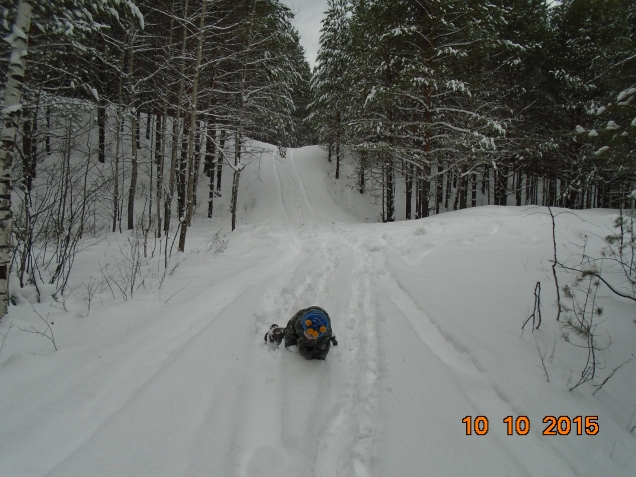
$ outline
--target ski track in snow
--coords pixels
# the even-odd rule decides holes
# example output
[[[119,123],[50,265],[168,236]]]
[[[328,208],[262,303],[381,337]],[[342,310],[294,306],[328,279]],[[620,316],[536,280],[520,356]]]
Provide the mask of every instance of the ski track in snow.
[[[366,477],[372,475],[370,468],[374,429],[378,406],[377,377],[377,332],[375,322],[373,276],[377,273],[372,259],[343,234],[340,239],[333,240],[333,231],[322,229],[301,178],[294,164],[293,150],[286,159],[276,159],[274,164],[282,202],[288,219],[306,250],[313,251],[296,268],[289,281],[272,301],[267,318],[259,320],[259,333],[267,328],[276,315],[289,317],[298,309],[314,304],[324,305],[334,318],[334,329],[341,346],[333,347],[326,362],[307,362],[284,350],[273,351],[263,346],[274,362],[266,361],[254,375],[270,374],[264,368],[277,369],[276,377],[265,378],[279,384],[279,400],[268,398],[264,408],[260,390],[252,393],[248,409],[259,409],[258,416],[249,415],[246,436],[258,435],[257,429],[275,430],[274,435],[280,432],[277,449],[268,439],[246,442],[239,474],[247,476],[266,475],[258,464],[266,453],[276,457],[275,472],[287,469],[285,475],[294,475],[299,468],[313,467],[315,477],[346,476]],[[319,369],[319,381],[307,371]],[[316,448],[316,455],[306,456],[305,450]]]
[[[353,263],[349,277],[351,285],[349,302],[340,318],[338,335],[349,352],[340,354],[341,380],[345,385],[335,409],[336,414],[329,423],[321,440],[317,457],[316,476],[323,477],[345,475],[355,475],[359,477],[366,477],[371,475],[369,468],[373,443],[373,434],[378,407],[377,376],[378,347],[372,278],[375,274],[375,266],[372,260],[358,248],[354,248],[349,241],[347,245],[349,253],[353,252]]]
[[[288,149],[288,157],[284,158],[276,157],[273,162],[282,203],[288,220],[294,224],[297,228],[303,227],[310,214],[316,217],[316,215],[308,200],[307,195],[293,163],[293,149]],[[304,209],[302,204],[305,205]]]
[[[390,273],[390,278],[384,280],[382,289],[388,294],[390,299],[401,312],[400,317],[408,322],[421,341],[448,369],[448,374],[457,377],[456,381],[464,394],[473,405],[473,415],[482,414],[490,416],[524,415],[522,410],[514,409],[509,400],[478,368],[477,362],[464,347],[454,342],[452,336],[442,332],[436,324],[430,320],[426,312],[420,308],[407,291],[400,285],[398,277]],[[494,437],[498,445],[515,464],[515,468],[524,476],[547,475],[553,474],[577,476],[576,472],[569,468],[554,452],[551,448],[538,441],[534,434],[529,434],[527,441]]]
[[[297,185],[302,195],[304,201],[308,209],[311,214],[316,219],[318,218],[315,210],[311,202],[308,197],[307,190],[297,170],[294,158],[294,152],[293,148],[288,150],[289,158],[285,163],[288,170],[290,164],[296,179],[291,179],[292,183]]]

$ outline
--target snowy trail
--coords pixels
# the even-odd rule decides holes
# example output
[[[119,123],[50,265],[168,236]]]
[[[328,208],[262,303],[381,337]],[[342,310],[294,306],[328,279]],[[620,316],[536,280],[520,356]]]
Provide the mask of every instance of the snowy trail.
[[[302,204],[297,183],[297,179],[293,177],[290,162],[292,160],[292,153],[290,150],[288,159],[277,157],[272,162],[275,172],[279,191],[284,211],[288,221],[299,227],[303,225],[307,214],[303,212]]]
[[[259,411],[246,421],[250,423],[245,436],[260,436],[246,446],[242,475],[262,475],[262,468],[255,473],[254,462],[262,462],[261,455],[267,452],[277,457],[276,475],[297,475],[300,468],[313,468],[316,476],[356,475],[361,477],[372,475],[368,469],[372,447],[372,434],[377,406],[377,393],[375,386],[377,367],[377,344],[371,278],[374,272],[373,263],[342,234],[334,233],[331,227],[325,229],[331,222],[321,221],[314,210],[311,199],[296,168],[292,150],[287,160],[275,162],[277,181],[280,186],[282,200],[293,231],[312,253],[297,267],[288,283],[280,289],[279,295],[265,308],[273,310],[267,316],[285,316],[284,322],[296,309],[319,303],[341,319],[336,334],[347,346],[346,354],[341,347],[333,348],[327,363],[307,363],[279,350],[266,353],[275,363],[263,360],[253,376],[269,376],[266,381],[279,383],[279,401],[267,398],[265,406],[259,390],[249,399]],[[359,312],[362,308],[368,319],[360,319]],[[307,455],[306,449],[316,449],[314,455]],[[357,410],[356,403],[365,403]],[[277,442],[279,447],[272,447],[272,442]]]
[[[591,400],[547,385],[536,367],[536,351],[530,337],[519,337],[518,317],[525,315],[528,292],[544,272],[526,265],[543,259],[549,239],[536,232],[541,217],[526,217],[516,210],[489,208],[398,224],[367,224],[362,203],[334,183],[318,148],[302,148],[262,159],[259,177],[248,185],[258,189],[260,200],[246,223],[231,238],[231,247],[217,259],[200,254],[177,269],[166,290],[151,290],[143,297],[96,312],[92,322],[73,322],[77,343],[47,357],[18,353],[0,364],[0,370],[13,385],[0,388],[0,412],[9,417],[0,431],[0,476],[105,476],[368,477],[440,475],[503,476],[538,476],[631,475],[629,469],[636,464],[636,447],[625,433],[623,422]],[[266,346],[262,337],[272,322],[283,326],[299,308],[319,304],[329,312],[340,345],[332,348],[326,362],[305,361],[300,355]],[[601,415],[603,437],[542,437],[542,415]],[[507,416],[530,415],[534,428],[528,436],[505,436],[502,419]],[[492,430],[485,436],[465,436],[462,417],[488,415]],[[542,347],[551,344],[549,333],[540,336]],[[42,381],[46,382],[46,400],[38,395]],[[7,406],[21,395],[25,406]]]

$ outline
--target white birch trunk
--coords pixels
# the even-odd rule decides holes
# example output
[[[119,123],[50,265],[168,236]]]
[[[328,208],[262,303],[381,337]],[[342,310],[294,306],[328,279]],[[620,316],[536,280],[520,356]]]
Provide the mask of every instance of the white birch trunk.
[[[28,2],[21,0],[18,4],[16,21],[13,27],[13,31],[5,40],[10,44],[10,61],[3,101],[3,109],[0,113],[1,122],[0,143],[0,318],[6,314],[9,301],[8,281],[9,267],[11,259],[11,237],[12,225],[11,202],[11,172],[14,153],[16,135],[18,130],[21,105],[21,98],[25,72],[28,38],[29,33],[32,7]]]

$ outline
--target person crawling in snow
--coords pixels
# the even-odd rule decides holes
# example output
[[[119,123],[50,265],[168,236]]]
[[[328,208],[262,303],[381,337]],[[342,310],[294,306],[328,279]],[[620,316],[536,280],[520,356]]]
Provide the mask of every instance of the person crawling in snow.
[[[332,333],[331,322],[327,312],[323,309],[317,306],[314,306],[298,311],[289,321],[285,329],[281,328],[274,324],[265,336],[265,341],[279,345],[285,338],[285,346],[289,351],[294,351],[298,350],[304,358],[308,360],[315,359],[325,360],[330,348],[331,342],[336,346],[337,342]]]

